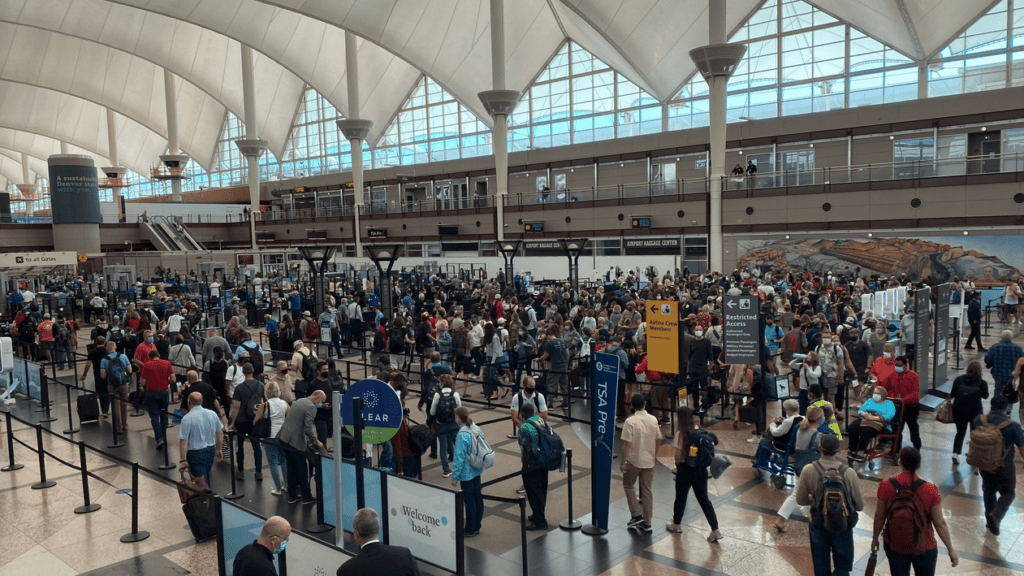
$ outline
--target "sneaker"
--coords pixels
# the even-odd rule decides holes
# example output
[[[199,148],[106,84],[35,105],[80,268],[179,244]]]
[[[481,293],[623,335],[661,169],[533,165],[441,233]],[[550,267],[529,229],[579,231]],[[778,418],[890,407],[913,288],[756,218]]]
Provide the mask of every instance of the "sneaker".
[[[310,497],[312,498],[304,499],[302,501],[303,505],[306,505],[315,504],[317,500],[316,497]]]
[[[513,439],[518,438],[518,434],[516,433],[511,433],[513,434],[508,434],[506,437],[510,439]]]
[[[276,488],[270,491],[273,496],[280,496],[286,493],[282,490],[284,489]]]
[[[680,524],[672,523],[671,522],[666,524],[666,530],[677,533],[681,533],[683,529]]]
[[[627,527],[631,528],[643,523],[643,516],[635,516],[630,519],[627,523]]]
[[[749,444],[758,444],[760,440],[758,437],[752,436],[745,441]]]
[[[156,450],[160,451],[164,449],[165,443],[163,440],[161,440],[156,442]]]
[[[999,525],[992,514],[986,514],[986,529],[994,535],[998,536],[1000,533]]]
[[[723,537],[722,533],[716,529],[711,532],[707,538],[708,542],[715,542],[722,539]]]
[[[465,531],[464,534],[464,538],[471,538],[479,535],[479,532],[473,532]]]
[[[244,475],[243,471],[239,471],[241,470],[235,472],[235,479],[238,480],[244,480]]]
[[[452,476],[452,472],[451,471],[447,471],[443,473],[443,477],[446,478],[448,478]]]
[[[301,499],[301,497],[297,496],[293,498],[289,498],[288,502],[289,504],[293,504],[299,502]]]
[[[262,473],[260,472],[256,472],[254,475],[256,481],[262,481],[263,477]]]
[[[966,346],[965,345],[964,350],[974,350],[975,348],[971,346]]]
[[[960,462],[957,454],[953,454],[952,459],[952,464],[955,465],[959,465]]]
[[[525,530],[530,531],[534,531],[547,530],[549,526],[545,523],[540,525],[530,522],[525,526]]]
[[[637,526],[637,528],[643,532],[648,533],[652,533],[653,530],[651,524],[642,523]]]

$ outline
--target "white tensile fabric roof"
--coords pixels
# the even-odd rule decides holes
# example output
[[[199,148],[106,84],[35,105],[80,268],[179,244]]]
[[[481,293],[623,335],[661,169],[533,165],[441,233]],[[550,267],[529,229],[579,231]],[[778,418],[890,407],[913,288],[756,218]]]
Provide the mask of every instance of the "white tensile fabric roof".
[[[227,112],[244,118],[239,45],[249,45],[255,52],[257,130],[276,156],[283,156],[301,93],[308,83],[348,118],[355,116],[347,99],[344,31],[359,36],[360,90],[359,117],[375,122],[368,139],[371,144],[381,135],[422,73],[430,76],[487,124],[491,123],[476,94],[492,88],[489,0],[3,0],[0,4],[0,177],[20,181],[20,152],[32,155],[31,170],[39,172],[47,155],[58,152],[60,140],[97,158],[98,167],[108,158],[105,108],[117,112],[119,163],[144,175],[168,145],[163,68],[175,73],[180,148],[209,170]],[[506,88],[523,91],[568,37],[660,101],[671,100],[694,71],[687,51],[708,42],[708,0],[505,0]],[[919,61],[930,58],[997,2],[990,0],[806,0],[811,4]],[[734,30],[763,5],[763,0],[728,0],[727,30]]]

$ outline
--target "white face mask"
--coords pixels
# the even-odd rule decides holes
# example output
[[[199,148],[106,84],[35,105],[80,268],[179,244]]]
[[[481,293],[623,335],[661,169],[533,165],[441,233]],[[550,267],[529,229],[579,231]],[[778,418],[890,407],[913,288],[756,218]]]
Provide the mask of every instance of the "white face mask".
[[[703,335],[703,331],[699,331],[699,330],[694,332],[694,336],[697,338],[701,338]]]
[[[877,403],[881,403],[883,399],[881,394],[873,394],[872,399]]]
[[[883,355],[885,359],[891,359],[893,355],[893,353],[889,352],[883,352]]]

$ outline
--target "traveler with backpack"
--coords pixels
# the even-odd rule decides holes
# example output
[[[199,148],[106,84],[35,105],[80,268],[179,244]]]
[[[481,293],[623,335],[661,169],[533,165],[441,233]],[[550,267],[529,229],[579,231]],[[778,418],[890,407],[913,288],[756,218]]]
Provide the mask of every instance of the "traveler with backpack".
[[[446,373],[438,377],[440,390],[436,391],[432,400],[429,413],[434,422],[434,428],[440,447],[439,452],[444,478],[450,478],[452,474],[449,464],[449,456],[454,459],[454,445],[456,433],[460,430],[455,418],[455,409],[461,406],[461,400],[459,394],[453,390],[454,385],[452,377]]]
[[[69,368],[73,365],[73,350],[77,349],[76,324],[72,321],[68,321],[63,314],[59,314],[54,329],[54,337],[56,349],[56,360],[58,364],[58,370],[63,370],[66,363]]]
[[[236,359],[242,351],[248,352],[249,358],[254,370],[254,377],[259,380],[264,373],[265,353],[262,346],[253,341],[248,331],[243,330],[239,334],[240,345],[236,349],[235,353]]]
[[[255,417],[259,407],[263,403],[265,395],[264,385],[255,379],[252,364],[247,363],[242,366],[244,381],[236,387],[232,395],[230,423],[229,428],[235,430],[237,439],[236,454],[236,467],[235,476],[237,480],[244,480],[244,441],[248,436],[254,455],[254,465],[255,477],[256,481],[262,481],[262,449],[260,440],[252,436]]]
[[[455,409],[455,418],[460,428],[456,437],[453,465],[452,484],[454,488],[460,482],[465,510],[464,538],[479,535],[483,516],[484,506],[481,488],[481,477],[483,470],[493,464],[494,453],[487,443],[482,431],[473,421],[465,407],[461,406]]]
[[[1024,431],[1020,425],[1012,420],[1008,412],[1009,404],[1005,396],[997,394],[991,400],[989,414],[978,416],[973,423],[967,462],[979,470],[982,480],[982,488],[987,528],[993,535],[999,535],[1001,521],[1010,507],[1015,497],[1016,480],[1014,446],[1024,458]]]
[[[506,437],[511,438],[517,438],[523,423],[523,418],[521,414],[522,407],[527,404],[531,404],[534,409],[534,414],[539,415],[542,419],[546,420],[548,416],[548,407],[545,400],[544,395],[536,390],[536,382],[533,377],[527,376],[525,380],[521,391],[513,395],[512,402],[510,408],[510,414],[513,426],[513,432]]]
[[[548,526],[545,514],[549,471],[558,467],[560,459],[561,440],[535,412],[532,404],[526,403],[520,409],[520,414],[523,419],[518,441],[522,451],[521,456],[523,487],[532,512],[525,527],[529,531],[547,530]]]
[[[959,457],[963,450],[963,443],[968,427],[983,411],[982,400],[989,397],[988,383],[982,378],[982,367],[980,362],[974,361],[969,364],[965,373],[954,380],[949,397],[953,403],[952,412],[953,421],[956,427],[956,433],[954,438],[952,463],[957,466],[960,462]]]
[[[681,520],[685,511],[687,498],[691,488],[712,531],[707,538],[708,542],[716,542],[724,536],[720,532],[717,516],[707,492],[708,469],[714,456],[714,445],[718,443],[717,437],[696,425],[692,406],[679,406],[676,412],[679,429],[673,441],[674,459],[676,466],[675,493],[672,522],[665,525],[670,532],[682,532]]]
[[[818,406],[810,406],[807,411],[805,418],[800,424],[796,436],[792,458],[796,475],[800,476],[804,467],[821,458],[818,449],[821,438],[821,433],[819,429],[823,419],[823,409]],[[780,519],[775,522],[774,527],[780,532],[786,532],[788,520],[797,507],[795,491],[791,491],[777,512]]]
[[[860,479],[855,471],[836,458],[842,442],[836,437],[829,434],[821,437],[818,449],[821,455],[820,460],[809,465],[802,470],[796,489],[797,503],[802,506],[811,506],[809,538],[815,576],[849,575],[852,571],[854,555],[853,528],[857,523],[859,511],[863,510],[864,502]],[[834,570],[832,566],[833,558],[835,563]]]
[[[622,481],[631,517],[626,527],[651,534],[654,504],[653,485],[654,475],[657,462],[657,449],[661,442],[662,435],[658,419],[647,411],[645,397],[641,394],[633,394],[630,401],[634,413],[627,418],[622,427],[621,438],[623,444],[621,471],[623,475]],[[640,498],[638,500],[635,485],[639,479]]]
[[[126,355],[118,353],[114,342],[106,342],[106,355],[100,363],[99,380],[105,381],[113,404],[113,422],[115,430],[118,434],[125,433],[127,422],[129,388],[130,376],[132,372],[132,366]]]
[[[952,567],[957,567],[959,559],[952,545],[949,529],[943,516],[939,491],[936,485],[919,478],[916,473],[921,463],[921,454],[916,448],[904,447],[900,452],[901,473],[893,478],[882,480],[877,491],[878,502],[874,519],[871,553],[877,553],[880,533],[884,536],[884,548],[892,576],[910,576],[912,566],[916,575],[935,574],[938,553],[935,532],[939,535],[947,549]]]
[[[43,314],[43,321],[38,324],[39,344],[40,349],[44,352],[47,363],[52,363],[54,359],[54,352],[56,348],[55,343],[55,324],[51,319],[50,313]]]

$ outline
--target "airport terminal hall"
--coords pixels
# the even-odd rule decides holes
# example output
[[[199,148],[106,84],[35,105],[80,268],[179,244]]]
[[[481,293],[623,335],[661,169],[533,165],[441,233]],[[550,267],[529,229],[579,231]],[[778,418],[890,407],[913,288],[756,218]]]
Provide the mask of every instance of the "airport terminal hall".
[[[0,0],[0,576],[1006,576],[1024,572],[1024,442],[1024,0]]]

